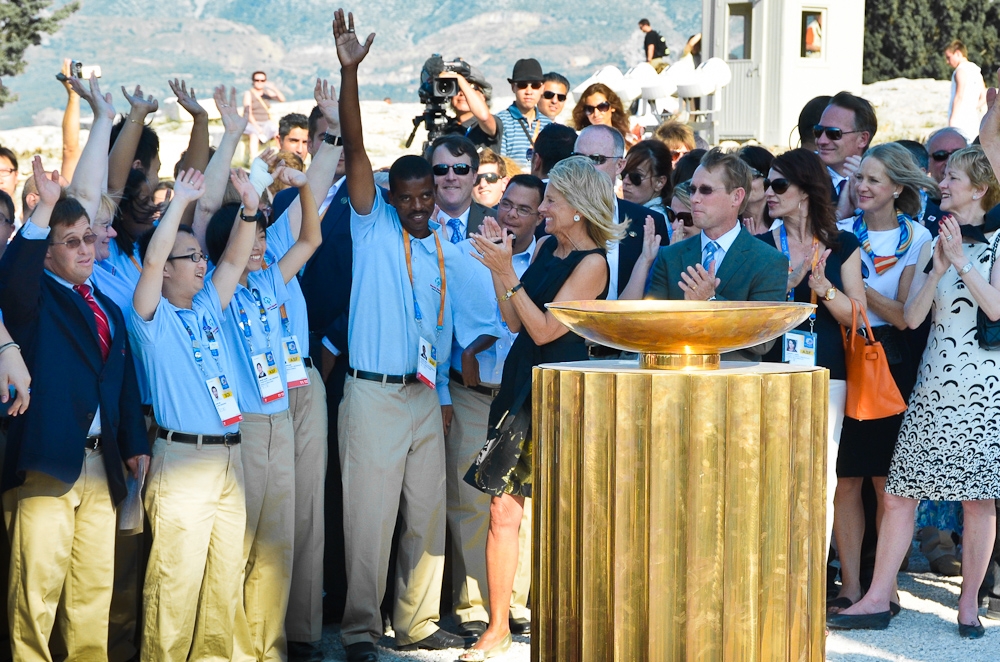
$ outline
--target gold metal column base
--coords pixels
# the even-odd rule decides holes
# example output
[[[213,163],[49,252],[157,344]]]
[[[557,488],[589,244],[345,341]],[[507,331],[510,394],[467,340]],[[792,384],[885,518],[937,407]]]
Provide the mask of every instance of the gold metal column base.
[[[725,364],[717,371],[642,370],[623,362],[580,362],[536,367],[533,386],[534,531],[531,658],[533,662],[647,661],[820,662],[824,659],[826,528],[826,446],[828,371],[777,364]]]
[[[720,368],[720,354],[669,354],[639,353],[639,365],[640,369],[661,370],[714,370]]]

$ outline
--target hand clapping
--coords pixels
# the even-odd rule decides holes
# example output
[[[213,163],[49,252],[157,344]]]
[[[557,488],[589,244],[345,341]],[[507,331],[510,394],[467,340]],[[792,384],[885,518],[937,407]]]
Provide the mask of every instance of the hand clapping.
[[[470,240],[476,251],[469,254],[482,263],[494,273],[501,274],[513,269],[512,264],[512,248],[514,237],[509,231],[500,227],[496,220],[491,217],[485,217],[479,233],[470,234]]]

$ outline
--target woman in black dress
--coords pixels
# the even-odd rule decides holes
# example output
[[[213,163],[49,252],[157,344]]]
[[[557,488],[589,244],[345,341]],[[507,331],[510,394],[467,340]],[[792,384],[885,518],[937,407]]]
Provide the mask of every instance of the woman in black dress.
[[[605,255],[607,243],[619,240],[623,231],[614,223],[614,192],[609,178],[595,169],[587,157],[571,157],[553,167],[540,210],[548,235],[539,241],[531,264],[519,281],[512,266],[512,235],[487,217],[480,234],[470,237],[478,259],[491,270],[500,310],[508,327],[519,334],[505,362],[500,391],[491,405],[487,443],[465,477],[467,482],[492,496],[486,551],[487,571],[491,620],[489,626],[474,647],[461,656],[462,661],[483,660],[506,651],[511,641],[507,615],[518,556],[518,533],[523,511],[524,498],[531,495],[531,368],[542,363],[588,359],[583,339],[568,330],[543,307],[546,302],[603,299],[607,294],[609,271]]]

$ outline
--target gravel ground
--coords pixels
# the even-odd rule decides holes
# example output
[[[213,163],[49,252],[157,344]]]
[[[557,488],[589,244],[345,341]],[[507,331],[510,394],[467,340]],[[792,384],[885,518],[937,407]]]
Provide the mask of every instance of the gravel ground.
[[[911,557],[910,569],[916,572],[899,573],[901,611],[886,631],[832,632],[827,639],[827,660],[831,662],[873,662],[882,660],[896,662],[997,662],[1000,658],[1000,621],[981,618],[988,632],[980,640],[962,640],[957,635],[957,603],[960,587],[960,578],[943,577],[927,572],[927,561],[916,552]],[[457,649],[442,651],[397,652],[392,637],[385,637],[379,642],[381,662],[454,662],[461,651]],[[340,627],[332,625],[324,628],[323,649],[327,660],[344,661],[346,657],[339,640]],[[504,656],[493,658],[499,662],[528,662],[530,658],[529,637],[515,637],[513,646]],[[444,627],[455,630],[447,619]]]

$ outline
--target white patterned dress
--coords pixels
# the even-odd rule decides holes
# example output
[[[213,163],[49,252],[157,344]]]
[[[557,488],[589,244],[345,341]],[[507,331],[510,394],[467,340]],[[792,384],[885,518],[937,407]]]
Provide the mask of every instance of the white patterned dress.
[[[993,499],[1000,498],[1000,351],[981,350],[977,336],[977,304],[954,267],[950,267],[938,283],[932,310],[932,325],[913,392],[903,422],[887,479],[886,492],[909,498],[948,501]],[[962,244],[965,254],[984,278],[989,279],[991,248],[1000,237],[995,232],[988,243]]]

